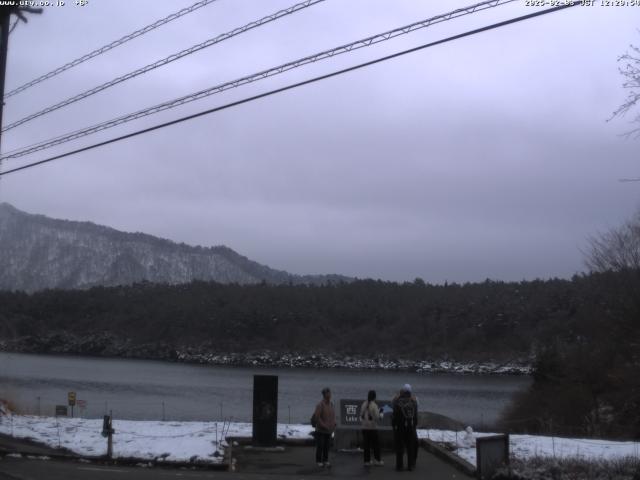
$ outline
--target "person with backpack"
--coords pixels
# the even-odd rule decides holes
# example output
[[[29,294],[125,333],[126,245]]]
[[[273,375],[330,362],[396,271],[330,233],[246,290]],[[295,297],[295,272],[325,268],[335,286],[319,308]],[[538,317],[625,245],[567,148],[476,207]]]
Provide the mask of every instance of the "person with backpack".
[[[374,460],[373,465],[380,466],[384,465],[380,455],[380,445],[377,427],[377,422],[382,418],[381,411],[375,401],[376,397],[376,393],[373,389],[368,392],[367,400],[362,405],[360,411],[360,415],[362,427],[364,458],[364,465],[368,467],[372,465],[371,459],[371,449],[373,449]]]
[[[404,452],[407,451],[407,469],[411,471],[415,468],[417,448],[417,425],[418,411],[417,402],[411,391],[411,385],[405,384],[401,389],[399,394],[395,397],[392,403],[393,409],[392,424],[394,435],[394,441],[396,453],[396,470],[403,471],[403,460]]]
[[[316,407],[311,420],[311,424],[315,428],[316,450],[316,462],[319,467],[330,467],[331,465],[328,458],[328,454],[331,437],[336,427],[336,419],[334,406],[331,400],[331,390],[326,386],[322,391],[323,398]]]

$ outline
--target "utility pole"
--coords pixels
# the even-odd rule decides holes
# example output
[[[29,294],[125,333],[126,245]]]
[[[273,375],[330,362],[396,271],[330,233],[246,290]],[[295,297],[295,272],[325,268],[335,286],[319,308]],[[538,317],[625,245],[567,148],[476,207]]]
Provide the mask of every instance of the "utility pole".
[[[5,80],[6,66],[8,47],[8,43],[10,23],[10,19],[12,11],[10,8],[5,7],[5,8],[0,11],[1,16],[2,14],[0,27],[2,31],[0,38],[0,115],[0,153],[1,151],[1,131],[3,123],[3,110],[4,102]]]
[[[18,1],[14,0],[11,5],[5,5],[0,7],[0,26],[1,30],[0,39],[0,124],[0,153],[1,151],[1,131],[3,123],[3,114],[4,100],[5,82],[6,66],[8,47],[8,41],[10,30],[10,21],[12,13],[17,15],[18,19],[26,23],[27,19],[24,14],[29,13],[42,14],[42,8],[23,7],[19,5]]]

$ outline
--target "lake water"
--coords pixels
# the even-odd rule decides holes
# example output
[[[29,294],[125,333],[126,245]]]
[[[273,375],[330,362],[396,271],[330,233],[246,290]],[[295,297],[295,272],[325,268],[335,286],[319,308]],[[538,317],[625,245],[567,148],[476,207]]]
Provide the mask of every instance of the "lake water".
[[[410,383],[419,400],[420,410],[436,412],[478,427],[491,425],[510,402],[514,394],[530,385],[531,379],[524,376],[467,376],[440,374],[433,375],[399,372],[384,372],[341,370],[245,368],[209,366],[154,361],[0,353],[0,398],[7,398],[27,413],[53,415],[55,405],[66,405],[68,391],[75,391],[78,399],[88,402],[86,408],[80,410],[76,406],[75,413],[85,417],[99,417],[112,409],[114,418],[129,419],[207,420],[232,419],[236,421],[251,421],[253,374],[279,375],[278,422],[308,422],[323,387],[328,386],[332,389],[334,401],[343,398],[365,398],[369,389],[375,389],[379,399],[390,399],[404,383]]]

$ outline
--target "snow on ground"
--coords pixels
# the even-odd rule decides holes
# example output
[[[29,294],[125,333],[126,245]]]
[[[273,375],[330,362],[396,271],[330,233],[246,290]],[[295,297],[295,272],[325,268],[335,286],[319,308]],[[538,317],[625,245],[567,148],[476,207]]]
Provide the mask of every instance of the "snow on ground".
[[[114,457],[130,457],[148,460],[221,462],[226,436],[251,436],[252,428],[251,423],[147,421],[115,420],[113,421],[114,435]],[[107,440],[101,435],[102,419],[26,416],[9,414],[0,416],[0,433],[22,438],[30,438],[53,447],[64,447],[82,456],[100,456],[106,454]],[[600,440],[559,438],[527,435],[510,435],[510,450],[515,457],[523,459],[543,456],[563,458],[575,457],[593,460],[610,460],[625,457],[640,457],[640,442],[621,442]],[[465,431],[418,430],[419,438],[426,438],[453,446],[458,446],[456,453],[472,464],[476,463],[474,438],[491,434],[474,432],[470,439]],[[308,439],[312,429],[309,425],[295,424],[279,424],[277,432],[280,438]]]
[[[512,456],[521,459],[536,457],[575,458],[593,460],[613,460],[628,457],[640,458],[640,442],[623,442],[594,439],[563,438],[559,437],[510,434],[510,451]],[[475,442],[467,439],[465,431],[419,430],[418,434],[419,438],[428,438],[434,441],[456,448],[455,453],[462,458],[472,464],[476,465],[476,453]],[[483,433],[473,432],[474,439],[485,436],[496,435],[496,433]]]
[[[112,426],[115,430],[113,438],[113,456],[123,458],[129,457],[148,460],[221,462],[226,444],[223,439],[227,436],[251,436],[252,428],[251,423],[208,422],[134,421],[114,419]],[[94,419],[9,415],[0,417],[0,433],[22,438],[29,438],[53,447],[63,447],[83,456],[99,456],[107,454],[107,439],[101,435],[102,429],[102,419]],[[309,438],[309,432],[313,429],[308,425],[278,425],[278,436],[290,438]]]

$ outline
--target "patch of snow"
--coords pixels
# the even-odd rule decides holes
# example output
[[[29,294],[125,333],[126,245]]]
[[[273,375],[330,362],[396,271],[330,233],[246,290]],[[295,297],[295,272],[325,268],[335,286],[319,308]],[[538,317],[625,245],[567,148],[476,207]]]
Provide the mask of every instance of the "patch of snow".
[[[252,437],[252,423],[135,421],[114,419],[113,424],[115,431],[113,443],[114,458],[135,458],[144,463],[157,461],[205,463],[222,463],[227,437]],[[55,448],[62,446],[81,456],[101,456],[106,454],[107,440],[101,435],[103,419],[62,418],[13,415],[13,422],[0,422],[0,433],[11,435],[20,438],[29,438]],[[537,457],[564,458],[579,458],[593,460],[613,460],[626,457],[640,458],[640,442],[628,442],[526,435],[510,435],[510,449],[512,456],[522,459]],[[429,430],[418,430],[418,438],[427,438],[455,449],[457,455],[474,465],[476,461],[475,439],[494,434],[469,431]],[[302,424],[279,424],[277,430],[278,438],[297,439],[309,439],[312,427]],[[12,454],[15,458],[21,455]]]
[[[115,431],[113,438],[113,453],[115,458],[134,458],[147,461],[163,461],[209,463],[222,463],[224,450],[227,445],[224,437],[229,436],[251,437],[253,426],[249,423],[209,422],[187,422],[131,421],[114,419],[113,424]],[[12,427],[8,422],[0,422],[0,433],[14,436],[18,438],[29,438],[54,448],[64,447],[79,455],[89,457],[106,455],[107,439],[102,436],[102,419],[64,418],[13,415]],[[283,425],[278,425],[278,435],[282,438],[308,438],[312,428],[308,425]]]
[[[586,459],[591,460],[615,460],[630,457],[640,458],[640,442],[613,441],[597,439],[567,438],[546,436],[524,435],[510,434],[510,453],[514,458],[525,459],[537,457]],[[434,441],[454,448],[457,455],[472,464],[476,465],[476,455],[475,440],[472,444],[468,431],[418,430],[418,438],[428,438]],[[485,433],[471,432],[474,439],[486,436],[497,435],[497,433]]]

